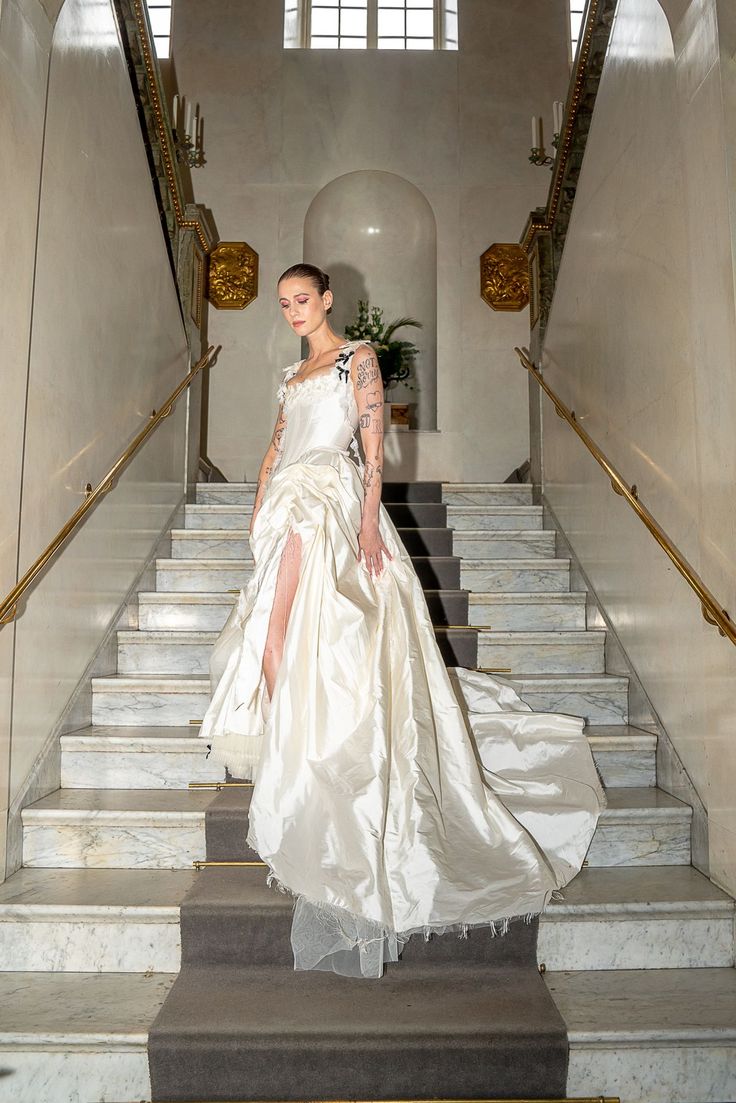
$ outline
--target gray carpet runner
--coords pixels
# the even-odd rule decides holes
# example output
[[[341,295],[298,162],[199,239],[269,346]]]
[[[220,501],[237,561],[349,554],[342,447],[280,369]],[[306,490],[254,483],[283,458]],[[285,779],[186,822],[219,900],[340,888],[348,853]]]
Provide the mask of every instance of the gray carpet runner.
[[[565,1098],[568,1048],[565,1026],[538,971],[536,960],[538,923],[513,922],[507,935],[495,938],[481,927],[462,940],[454,934],[409,940],[399,963],[389,965],[381,980],[351,979],[326,973],[295,972],[289,939],[293,899],[267,886],[265,867],[212,866],[201,870],[181,906],[182,968],[149,1032],[148,1053],[152,1098],[156,1103],[234,1101]],[[205,813],[207,861],[259,861],[245,843],[251,788],[235,787],[219,791]],[[386,484],[397,526],[419,521],[411,515],[412,499],[442,508],[440,484]],[[427,591],[438,610],[453,602],[429,563]],[[442,518],[435,511],[430,522],[434,529]]]

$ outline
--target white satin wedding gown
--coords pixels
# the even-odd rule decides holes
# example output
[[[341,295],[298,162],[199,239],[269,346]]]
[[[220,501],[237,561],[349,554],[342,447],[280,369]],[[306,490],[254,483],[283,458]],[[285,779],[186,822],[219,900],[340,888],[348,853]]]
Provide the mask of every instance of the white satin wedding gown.
[[[269,866],[269,881],[296,896],[291,936],[296,969],[330,969],[349,976],[381,976],[385,961],[395,961],[411,933],[459,931],[482,925],[504,934],[511,918],[540,914],[553,894],[579,872],[605,799],[579,717],[533,713],[507,681],[461,667],[447,669],[437,645],[423,591],[411,561],[383,504],[379,513],[380,532],[393,557],[373,579],[357,556],[363,494],[361,461],[355,436],[359,419],[348,365],[360,341],[344,344],[333,370],[286,388],[299,363],[287,367],[276,397],[283,402],[287,428],[249,540],[255,567],[214,647],[210,667],[213,694],[199,735],[211,744],[210,760],[225,764],[234,776],[254,780],[247,841]],[[290,528],[302,536],[300,573],[270,707],[262,671],[262,658],[281,554]]]

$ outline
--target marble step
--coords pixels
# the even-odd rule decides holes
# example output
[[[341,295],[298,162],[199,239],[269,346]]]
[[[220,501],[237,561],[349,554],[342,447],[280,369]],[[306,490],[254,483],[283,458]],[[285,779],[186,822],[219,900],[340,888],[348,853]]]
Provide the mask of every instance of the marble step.
[[[385,507],[396,527],[448,527],[464,530],[542,530],[543,507],[532,505],[461,505],[451,506],[438,502],[384,502]],[[185,508],[185,528],[194,531],[222,530],[247,530],[252,513],[252,505],[224,504],[187,504]]]
[[[205,809],[215,796],[215,790],[151,790],[59,789],[21,810],[23,829],[23,866],[32,867],[75,868],[142,868],[159,870],[191,868],[193,861],[205,859]]]
[[[195,870],[105,869],[55,869],[22,867],[0,887],[0,971],[163,972],[181,969],[180,903],[200,875]],[[564,891],[564,901],[552,902],[540,919],[538,958],[549,969],[647,969],[733,966],[734,958],[734,901],[690,866],[640,869],[584,869]],[[287,949],[292,906],[288,898],[266,886],[264,869],[208,870],[221,883],[223,907],[231,894],[237,923],[250,924],[280,924]],[[242,937],[243,963],[247,963],[248,938]],[[252,919],[246,914],[251,901],[257,910]]]
[[[536,712],[554,712],[583,717],[588,725],[628,724],[628,677],[608,674],[579,674],[539,675],[527,674],[513,677],[504,675],[516,689],[522,699]]]
[[[185,505],[185,529],[193,531],[228,530],[248,530],[252,511],[252,503],[245,506],[239,504],[225,503],[197,503]]]
[[[91,972],[178,972],[181,965],[181,943],[179,925],[180,903],[199,874],[193,868],[172,870],[152,869],[22,868],[0,885],[0,970]]]
[[[456,528],[452,531],[452,550],[454,554],[462,556],[464,560],[495,559],[509,560],[514,559],[555,559],[555,530],[512,530],[504,531]]]
[[[453,529],[468,530],[541,530],[543,526],[543,506],[531,505],[472,505],[465,505],[447,505],[447,525]]]
[[[219,633],[212,631],[155,630],[151,631],[129,630],[118,630],[118,672],[123,675],[136,674],[155,674],[207,675],[209,671],[209,660]],[[474,667],[478,665],[478,633],[471,629],[436,626],[435,637],[446,665]],[[538,665],[546,668],[554,662],[541,660]]]
[[[547,972],[545,980],[567,1027],[569,1043],[567,1095],[571,1098],[590,1095],[591,1088],[630,1103],[721,1103],[736,1099],[736,971],[733,967],[647,970],[604,970]]]
[[[237,594],[221,593],[191,593],[143,592],[138,594],[138,625],[142,631],[170,630],[193,631],[220,631],[237,599]],[[468,609],[469,595],[467,591],[454,589],[424,591],[433,624],[468,624]]]
[[[449,506],[462,505],[487,505],[491,506],[524,505],[532,505],[532,484],[501,483],[442,482],[442,501]]]
[[[195,492],[197,504],[217,504],[240,505],[246,504],[251,508],[254,500],[256,489],[256,481],[239,483],[197,483]]]
[[[555,534],[553,530],[511,530],[507,531],[450,529],[446,527],[426,527],[397,527],[398,536],[411,556],[436,556],[457,555],[466,560],[485,559],[514,559],[555,558]],[[171,558],[184,560],[217,559],[252,560],[249,538],[247,529],[185,529],[171,529]]]
[[[563,673],[580,674],[584,673],[601,674],[605,671],[604,649],[606,634],[604,630],[522,632],[490,630],[478,633],[478,665],[486,667],[509,668],[511,677],[521,674],[558,674]]]
[[[563,891],[564,899],[551,905],[540,919],[538,958],[548,970],[685,969],[696,967],[728,967],[734,965],[734,900],[691,866],[679,866],[584,869]]]
[[[194,720],[201,720],[210,698],[208,678],[179,675],[140,675],[110,675],[92,679],[92,723],[97,724],[122,725],[185,725]],[[535,712],[559,712],[583,717],[589,724],[624,724],[628,722],[628,681],[626,677],[615,675],[521,675],[510,680],[518,693]],[[501,680],[508,679],[508,675],[500,675]]]
[[[570,592],[570,560],[563,558],[493,559],[488,558],[477,560],[462,560],[459,586],[474,593],[522,592],[527,593]]]
[[[164,869],[185,868],[205,856],[205,809],[214,794],[209,790],[160,790],[60,789],[22,809],[24,867],[148,868]],[[608,790],[609,806],[602,814],[586,860],[588,866],[657,865],[689,865],[691,808],[657,789],[624,788]],[[243,853],[249,859],[257,857],[250,852]]]
[[[586,592],[545,592],[470,593],[468,609],[469,625],[486,626],[499,631],[561,631],[584,630],[586,626]]]
[[[250,578],[253,570],[252,561],[234,560],[186,560],[170,558],[156,560],[156,592],[161,593],[177,593],[181,592],[214,593],[227,594],[228,591],[239,590],[245,586]]]
[[[624,970],[548,971],[545,980],[568,1028],[570,1044],[567,1096],[588,1098],[593,1089],[632,1103],[718,1103],[736,1099],[736,969],[718,968]],[[4,1064],[13,1068],[12,1093],[3,1097],[18,1103],[58,1103],[70,1099],[132,1103],[151,1099],[147,1049],[148,1032],[177,976],[175,971],[152,974],[17,971],[0,974],[0,1045],[4,1052]]]
[[[411,501],[440,501],[449,505],[530,505],[532,497],[532,484],[504,483],[458,483],[454,482],[401,484],[385,481],[382,496],[384,502]],[[241,504],[254,501],[256,482],[240,483],[198,483],[196,489],[196,504]],[[438,486],[442,497],[436,496]]]
[[[252,573],[252,560],[234,559],[171,559],[156,559],[156,592],[196,592],[203,593],[224,592],[245,587]],[[413,563],[422,586],[431,589],[460,589],[461,559],[455,556],[412,556]]]
[[[136,1103],[151,1099],[147,1044],[149,1030],[177,976],[176,972],[145,973],[41,972],[15,971],[0,975],[0,1048],[4,1075],[0,1081],[0,1100],[4,1103],[96,1103]]]
[[[63,788],[186,789],[189,783],[224,780],[224,770],[206,759],[207,745],[197,734],[196,726],[131,726],[95,725],[61,736],[61,784]],[[655,785],[656,735],[628,725],[600,725],[586,728],[591,748],[604,785],[608,787],[639,787]]]
[[[171,558],[181,560],[235,560],[252,562],[253,558],[250,548],[247,529],[229,529],[214,530],[171,529]]]

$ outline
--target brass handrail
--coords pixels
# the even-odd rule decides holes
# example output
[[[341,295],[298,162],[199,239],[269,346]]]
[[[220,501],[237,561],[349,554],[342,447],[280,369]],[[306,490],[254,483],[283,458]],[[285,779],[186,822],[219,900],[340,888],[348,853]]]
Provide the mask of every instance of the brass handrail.
[[[162,420],[172,413],[173,407],[181,393],[190,386],[197,374],[206,366],[210,365],[222,346],[210,346],[205,353],[179,384],[158,411],[154,410],[146,424],[94,489],[88,483],[85,492],[86,498],[16,585],[0,604],[0,629],[17,618],[20,599],[23,594],[63,546],[82,520],[101,498],[112,490],[119,475],[139,448]]]
[[[700,600],[702,614],[706,622],[717,628],[720,634],[736,645],[736,627],[729,614],[717,601],[715,597],[641,501],[635,484],[628,485],[602,451],[578,422],[574,410],[569,410],[545,381],[540,372],[529,357],[529,351],[515,346],[514,350],[525,368],[536,380],[551,400],[558,415],[568,422],[609,477],[613,491],[626,499],[632,508],[683,577],[695,592]]]

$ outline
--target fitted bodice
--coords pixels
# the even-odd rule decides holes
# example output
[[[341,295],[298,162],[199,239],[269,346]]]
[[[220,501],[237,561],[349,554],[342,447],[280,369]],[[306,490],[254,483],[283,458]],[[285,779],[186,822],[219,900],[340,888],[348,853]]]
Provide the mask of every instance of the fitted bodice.
[[[351,450],[358,466],[363,468],[355,436],[359,416],[350,374],[350,361],[356,349],[367,342],[359,340],[343,344],[335,363],[329,370],[289,385],[288,381],[296,374],[303,361],[299,361],[284,368],[284,377],[277,391],[277,400],[283,403],[286,425],[278,451],[277,468],[300,461],[311,448],[335,448],[345,451]]]

